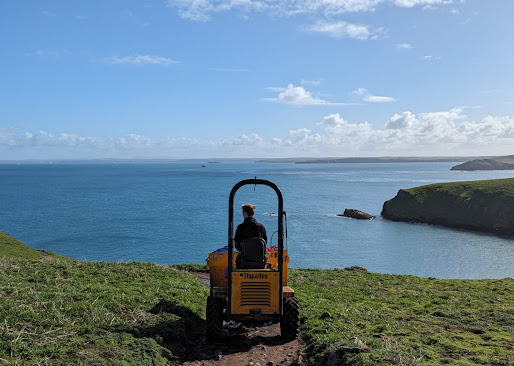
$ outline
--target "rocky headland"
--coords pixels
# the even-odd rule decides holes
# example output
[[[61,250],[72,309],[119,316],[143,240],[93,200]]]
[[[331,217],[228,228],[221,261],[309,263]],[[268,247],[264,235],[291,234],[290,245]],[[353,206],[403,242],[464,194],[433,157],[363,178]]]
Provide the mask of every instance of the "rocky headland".
[[[456,228],[461,228],[508,235],[514,235],[514,178],[504,179],[433,184],[409,189],[401,189],[394,198],[385,202],[381,214],[384,218],[394,221],[419,222],[446,226]]]
[[[455,166],[450,169],[453,170],[464,171],[487,170],[514,170],[514,155],[509,156],[505,156],[497,157],[486,159],[479,159],[471,160],[461,164]]]

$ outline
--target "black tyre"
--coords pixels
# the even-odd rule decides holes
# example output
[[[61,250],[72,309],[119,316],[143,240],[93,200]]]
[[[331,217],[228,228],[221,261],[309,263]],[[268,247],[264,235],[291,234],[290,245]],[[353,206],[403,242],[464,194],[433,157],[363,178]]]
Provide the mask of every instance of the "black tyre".
[[[287,340],[293,340],[297,337],[299,333],[300,323],[299,308],[298,299],[295,297],[291,297],[287,298],[284,298],[283,305],[283,315],[280,321],[281,337]]]
[[[221,300],[217,299],[213,296],[208,296],[207,300],[206,315],[206,338],[208,342],[213,342],[222,340],[223,330],[223,304]]]

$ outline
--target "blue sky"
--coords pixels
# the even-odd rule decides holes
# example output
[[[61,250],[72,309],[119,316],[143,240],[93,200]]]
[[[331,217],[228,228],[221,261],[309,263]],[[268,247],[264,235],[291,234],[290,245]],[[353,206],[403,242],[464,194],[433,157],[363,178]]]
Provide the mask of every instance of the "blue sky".
[[[3,40],[0,61],[0,160],[15,159],[112,158],[163,158],[349,156],[514,155],[514,45],[513,0],[282,0],[6,1],[0,3],[0,30]]]

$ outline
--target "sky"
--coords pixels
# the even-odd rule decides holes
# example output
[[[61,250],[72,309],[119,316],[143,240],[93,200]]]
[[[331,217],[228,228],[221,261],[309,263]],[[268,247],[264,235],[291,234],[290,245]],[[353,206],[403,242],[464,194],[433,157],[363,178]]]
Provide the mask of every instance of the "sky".
[[[0,160],[49,159],[144,158],[174,159],[195,158],[348,157],[363,156],[484,156],[514,154],[514,27],[514,0],[111,0],[107,1],[1,0],[0,5]]]

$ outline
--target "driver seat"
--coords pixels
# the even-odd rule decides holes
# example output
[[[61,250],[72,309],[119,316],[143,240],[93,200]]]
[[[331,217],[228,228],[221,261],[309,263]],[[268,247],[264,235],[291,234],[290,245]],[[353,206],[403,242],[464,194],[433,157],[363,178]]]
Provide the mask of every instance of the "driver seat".
[[[267,261],[266,247],[266,243],[264,239],[259,237],[253,237],[242,240],[242,248],[239,254],[241,256],[240,269],[264,269],[266,265]]]

